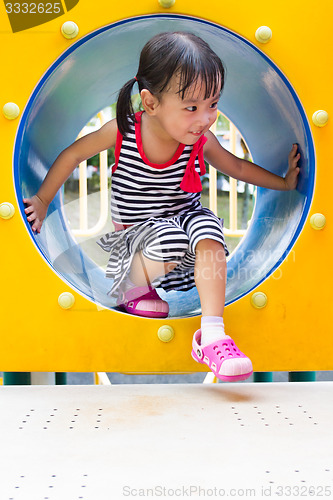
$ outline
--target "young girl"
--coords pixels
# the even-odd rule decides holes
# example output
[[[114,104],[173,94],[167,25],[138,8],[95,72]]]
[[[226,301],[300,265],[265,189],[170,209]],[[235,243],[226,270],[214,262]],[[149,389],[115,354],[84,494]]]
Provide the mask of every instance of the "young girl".
[[[227,248],[225,244],[221,220],[200,204],[201,176],[205,173],[204,159],[218,170],[234,178],[262,187],[278,190],[291,190],[296,188],[299,169],[297,164],[300,157],[294,144],[289,155],[289,167],[284,179],[254,164],[236,157],[224,149],[209,129],[217,117],[217,106],[224,84],[224,68],[220,59],[203,40],[190,33],[175,32],[157,34],[142,49],[137,75],[126,83],[120,91],[117,103],[117,118],[109,122],[100,129],[78,140],[60,154],[50,169],[37,194],[30,199],[23,199],[27,206],[25,211],[34,231],[40,232],[49,205],[58,190],[80,162],[114,146],[116,160],[112,170],[111,209],[115,232],[107,234],[97,243],[110,254],[106,276],[114,279],[110,295],[117,295],[117,304],[130,314],[151,317],[167,317],[169,308],[167,302],[162,300],[156,291],[157,285],[166,290],[188,290],[194,286],[198,289],[202,310],[201,329],[194,333],[192,356],[196,361],[207,364],[217,377],[226,381],[244,380],[252,374],[252,362],[236,346],[224,330],[223,315],[225,297]],[[134,114],[131,102],[131,92],[138,85],[144,111]]]

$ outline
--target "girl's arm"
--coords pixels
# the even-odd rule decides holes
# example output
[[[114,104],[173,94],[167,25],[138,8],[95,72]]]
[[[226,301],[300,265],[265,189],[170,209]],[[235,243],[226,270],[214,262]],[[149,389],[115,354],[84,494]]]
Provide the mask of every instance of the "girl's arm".
[[[49,205],[55,196],[57,192],[74,170],[81,162],[97,154],[102,151],[114,146],[116,142],[117,130],[116,120],[114,119],[107,123],[97,131],[89,134],[76,141],[63,151],[59,155],[51,167],[37,193],[32,198],[22,199],[27,206],[25,210],[29,222],[32,223],[32,230],[39,233]]]
[[[220,171],[227,175],[239,180],[258,186],[271,189],[286,191],[296,189],[299,170],[298,163],[300,155],[297,151],[297,145],[294,144],[289,154],[288,160],[289,166],[287,174],[283,177],[274,174],[251,162],[238,158],[226,150],[222,147],[213,133],[209,131],[206,135],[207,141],[204,147],[204,156],[206,161]]]

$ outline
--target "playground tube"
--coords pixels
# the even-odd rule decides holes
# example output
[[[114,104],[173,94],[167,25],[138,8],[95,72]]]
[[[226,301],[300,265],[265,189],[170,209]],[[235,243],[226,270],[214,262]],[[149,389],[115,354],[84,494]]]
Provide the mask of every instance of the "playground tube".
[[[35,88],[22,116],[16,139],[14,161],[15,189],[24,220],[22,197],[29,197],[35,193],[52,163],[63,149],[76,139],[79,132],[92,116],[116,100],[118,91],[123,83],[135,75],[140,51],[145,42],[156,33],[163,31],[191,31],[204,38],[223,60],[227,69],[226,85],[218,107],[237,127],[245,138],[255,162],[280,175],[286,172],[288,155],[293,143],[298,143],[302,157],[300,179],[297,191],[280,193],[259,188],[254,213],[246,235],[229,260],[226,303],[232,303],[252,290],[273,273],[289,253],[302,229],[308,214],[313,194],[315,165],[314,148],[308,121],[295,91],[280,69],[259,49],[241,36],[210,22],[188,16],[157,14],[126,19],[94,31],[77,41],[52,64]],[[41,233],[35,236],[27,222],[27,227],[40,253],[57,274],[80,294],[91,300],[111,309],[116,304],[106,295],[111,285],[101,269],[86,255],[72,235],[63,210],[63,199],[61,190],[52,203]],[[171,318],[193,316],[201,312],[196,288],[186,294],[173,292],[168,294]]]

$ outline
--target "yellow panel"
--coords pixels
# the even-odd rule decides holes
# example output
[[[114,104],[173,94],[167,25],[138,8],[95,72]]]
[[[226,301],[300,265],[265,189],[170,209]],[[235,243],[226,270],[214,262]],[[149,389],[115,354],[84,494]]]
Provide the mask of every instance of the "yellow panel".
[[[10,220],[0,219],[1,239],[1,335],[0,368],[5,371],[63,371],[188,372],[206,370],[193,361],[190,355],[192,334],[201,322],[199,317],[164,321],[138,318],[106,310],[98,310],[94,304],[71,290],[41,258],[25,228],[16,204],[12,174],[12,156],[18,120],[7,120],[1,113],[1,171],[0,202],[11,202],[16,208],[16,215]],[[255,370],[328,370],[333,368],[332,313],[333,309],[331,249],[333,241],[331,220],[333,173],[332,164],[332,128],[330,123],[321,129],[312,125],[317,157],[317,174],[314,198],[310,214],[320,212],[326,216],[327,223],[323,231],[315,231],[307,222],[291,253],[278,270],[259,287],[268,295],[268,305],[263,309],[252,308],[249,294],[228,307],[225,314],[226,327],[241,349],[252,358]],[[253,2],[239,0],[235,9],[235,2],[177,0],[169,12],[184,14],[209,20],[231,29],[259,47],[280,67],[294,87],[310,120],[314,110],[324,109],[332,115],[332,93],[333,69],[330,63],[332,3],[328,1],[320,3],[320,9],[311,2],[282,0],[277,4],[261,0]],[[62,23],[70,19],[78,24],[80,37],[114,21],[139,15],[168,11],[153,0],[118,2],[81,0],[70,12],[45,24],[13,34],[2,3],[0,21],[0,44],[2,51],[1,108],[8,101],[16,102],[22,111],[34,88],[46,70],[73,42],[64,38],[59,31]],[[262,45],[255,40],[254,33],[260,25],[269,25],[274,35],[268,44]],[[76,299],[75,307],[63,311],[57,304],[58,295],[65,291],[72,291]],[[157,329],[164,324],[172,325],[176,335],[170,343],[162,343],[157,336]]]

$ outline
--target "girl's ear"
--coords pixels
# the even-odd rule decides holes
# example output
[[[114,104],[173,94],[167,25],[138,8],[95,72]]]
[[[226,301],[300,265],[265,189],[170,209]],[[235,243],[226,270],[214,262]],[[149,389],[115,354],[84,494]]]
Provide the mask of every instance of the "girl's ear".
[[[158,99],[148,90],[147,89],[143,89],[140,94],[143,108],[144,108],[145,112],[150,115],[154,115],[155,113],[156,108],[158,107],[159,103]]]

